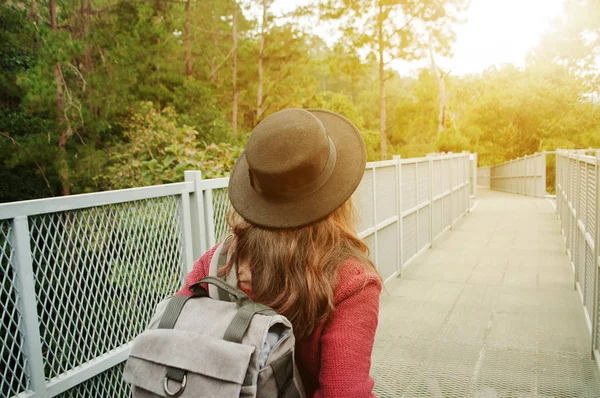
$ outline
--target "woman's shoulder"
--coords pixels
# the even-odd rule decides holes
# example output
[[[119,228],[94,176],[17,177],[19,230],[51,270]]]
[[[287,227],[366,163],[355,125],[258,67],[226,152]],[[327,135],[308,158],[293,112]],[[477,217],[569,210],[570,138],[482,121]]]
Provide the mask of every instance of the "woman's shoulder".
[[[175,294],[177,295],[191,295],[190,286],[205,277],[209,275],[210,264],[213,257],[219,245],[217,245],[212,248],[206,252],[199,258],[195,261],[192,270],[186,275],[184,287],[180,291]]]
[[[335,291],[335,302],[338,303],[351,296],[365,290],[380,292],[382,288],[382,281],[380,276],[375,269],[363,263],[358,258],[348,258],[342,263],[338,269],[337,284]]]

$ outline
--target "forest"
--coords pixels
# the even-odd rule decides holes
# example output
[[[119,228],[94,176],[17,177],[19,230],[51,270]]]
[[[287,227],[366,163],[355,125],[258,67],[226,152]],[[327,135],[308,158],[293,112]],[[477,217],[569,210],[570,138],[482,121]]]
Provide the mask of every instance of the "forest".
[[[555,21],[521,67],[509,64],[489,68],[478,74],[456,76],[436,65],[436,57],[449,55],[456,36],[452,28],[462,21],[469,0],[319,0],[283,14],[273,12],[273,0],[0,0],[0,202],[92,192],[183,181],[183,170],[201,169],[205,178],[227,176],[251,131],[265,117],[286,107],[325,108],[344,114],[360,128],[367,145],[369,160],[419,156],[434,152],[478,152],[480,166],[494,164],[538,151],[559,148],[600,148],[600,0],[565,0],[563,19]],[[393,60],[426,60],[428,65],[415,76],[404,76],[389,65]],[[327,23],[339,29],[335,41],[326,41],[310,27]]]

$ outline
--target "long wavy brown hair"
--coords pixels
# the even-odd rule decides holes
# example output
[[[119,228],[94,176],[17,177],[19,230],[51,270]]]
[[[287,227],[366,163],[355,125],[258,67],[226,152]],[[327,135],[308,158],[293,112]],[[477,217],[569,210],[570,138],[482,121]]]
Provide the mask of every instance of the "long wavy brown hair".
[[[354,258],[367,270],[376,272],[375,267],[368,257],[369,251],[368,247],[357,235],[354,227],[356,219],[353,203],[349,200],[323,220],[304,227],[293,229],[269,229],[259,227],[248,222],[232,209],[228,212],[227,221],[234,235],[226,248],[231,255],[229,262],[218,271],[219,276],[223,277],[229,273],[234,262],[245,262],[250,267],[252,296],[254,300],[270,307],[280,314],[286,316],[293,325],[295,337],[300,339],[309,336],[316,328],[318,324],[326,319],[334,309],[334,293],[337,281],[337,270],[345,259]]]

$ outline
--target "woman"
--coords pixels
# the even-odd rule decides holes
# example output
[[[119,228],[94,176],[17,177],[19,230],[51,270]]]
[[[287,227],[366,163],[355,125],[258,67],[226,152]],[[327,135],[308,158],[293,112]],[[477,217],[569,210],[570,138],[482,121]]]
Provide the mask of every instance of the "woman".
[[[373,381],[369,374],[372,350],[378,317],[381,280],[368,256],[368,247],[355,235],[353,210],[350,198],[362,179],[366,160],[365,146],[357,128],[343,116],[323,110],[288,109],[271,115],[256,127],[249,138],[246,150],[234,166],[229,185],[229,195],[233,208],[228,215],[228,222],[234,235],[227,246],[229,261],[218,274],[224,278],[236,263],[238,286],[254,300],[270,307],[291,321],[296,339],[296,361],[308,397],[359,397],[372,396]],[[186,284],[179,294],[190,295],[189,286],[208,275],[209,266],[216,247],[200,257],[186,278]]]

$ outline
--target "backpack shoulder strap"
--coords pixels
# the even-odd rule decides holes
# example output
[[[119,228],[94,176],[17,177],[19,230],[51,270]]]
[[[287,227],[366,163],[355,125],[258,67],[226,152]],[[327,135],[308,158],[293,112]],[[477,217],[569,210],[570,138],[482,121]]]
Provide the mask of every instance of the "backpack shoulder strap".
[[[233,235],[229,235],[219,246],[216,250],[211,260],[208,276],[217,277],[218,269],[226,264],[228,260],[228,253],[225,247]],[[226,301],[232,301],[230,298],[228,293],[212,284],[209,284],[209,294],[211,298]],[[237,273],[236,264],[234,263],[230,271],[225,279],[225,282],[232,286],[237,287]]]

